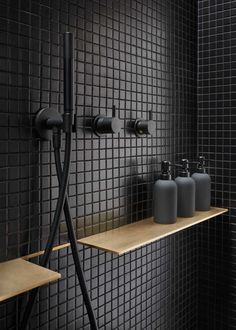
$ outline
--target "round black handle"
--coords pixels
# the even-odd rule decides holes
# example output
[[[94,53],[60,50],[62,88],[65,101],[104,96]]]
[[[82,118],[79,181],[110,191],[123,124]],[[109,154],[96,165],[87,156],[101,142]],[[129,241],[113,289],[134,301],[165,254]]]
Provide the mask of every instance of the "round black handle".
[[[154,121],[150,121],[138,120],[135,127],[136,132],[138,135],[142,135],[147,134],[154,135],[155,133],[156,126]]]
[[[141,119],[137,119],[134,124],[134,129],[135,133],[137,136],[148,135],[154,135],[156,130],[156,124],[153,120],[152,111],[149,111],[149,119],[147,120]]]
[[[93,129],[96,135],[100,136],[106,134],[116,134],[120,132],[122,126],[121,121],[120,119],[116,117],[116,110],[115,106],[113,106],[112,113],[112,117],[107,117],[100,115],[99,115],[94,118],[93,125]]]
[[[115,134],[120,132],[121,128],[121,120],[115,117],[109,117],[99,116],[95,118],[94,125],[94,129],[95,133],[99,135],[106,134]]]

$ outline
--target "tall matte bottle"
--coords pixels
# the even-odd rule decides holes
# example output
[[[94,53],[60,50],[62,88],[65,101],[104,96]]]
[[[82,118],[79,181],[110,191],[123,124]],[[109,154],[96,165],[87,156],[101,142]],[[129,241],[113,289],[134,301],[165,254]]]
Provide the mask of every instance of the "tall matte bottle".
[[[175,181],[177,185],[178,200],[177,209],[177,213],[178,217],[191,217],[194,215],[195,209],[195,182],[190,176],[189,167],[189,163],[187,159],[182,159],[181,164],[181,169],[178,177],[176,177]]]
[[[171,178],[170,168],[171,164],[169,161],[162,161],[162,172],[159,180],[157,180],[154,186],[154,221],[158,223],[165,224],[171,224],[176,222],[177,214],[177,187],[175,182]]]
[[[207,211],[210,209],[211,201],[211,180],[210,176],[206,173],[205,164],[205,157],[203,156],[199,156],[199,160],[196,173],[193,173],[192,177],[195,182],[196,186],[196,210],[199,211]]]

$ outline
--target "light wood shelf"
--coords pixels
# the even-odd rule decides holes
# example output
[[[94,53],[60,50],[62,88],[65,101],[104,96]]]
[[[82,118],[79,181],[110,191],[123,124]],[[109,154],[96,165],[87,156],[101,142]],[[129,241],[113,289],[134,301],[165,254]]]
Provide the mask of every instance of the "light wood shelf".
[[[0,302],[35,288],[41,286],[50,282],[58,280],[61,276],[59,273],[55,272],[19,258],[20,259],[16,259],[0,263]]]
[[[177,218],[176,223],[167,225],[154,223],[153,218],[149,218],[126,225],[120,227],[115,229],[83,238],[78,240],[78,243],[120,255],[160,239],[207,220],[227,212],[229,210],[222,208],[212,208],[208,211],[204,212],[195,212],[194,217],[188,218]]]

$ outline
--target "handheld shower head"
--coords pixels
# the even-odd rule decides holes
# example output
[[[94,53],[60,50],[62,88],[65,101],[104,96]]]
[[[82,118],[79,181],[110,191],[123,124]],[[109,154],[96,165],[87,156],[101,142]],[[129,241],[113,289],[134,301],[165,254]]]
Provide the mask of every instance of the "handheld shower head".
[[[66,133],[71,133],[72,129],[74,105],[74,83],[73,79],[74,73],[74,69],[73,65],[74,60],[73,58],[74,54],[73,39],[73,34],[67,31],[64,35],[64,41],[63,45],[64,51],[64,112],[63,121],[60,114],[55,110],[51,108],[47,108],[41,109],[37,114],[35,120],[35,126],[37,131],[42,138],[46,140],[51,140],[52,136],[52,127],[62,127]]]
[[[69,113],[73,116],[74,106],[74,96],[73,85],[74,85],[73,81],[74,71],[74,42],[73,33],[69,32],[65,32],[67,33],[64,33],[64,114]]]

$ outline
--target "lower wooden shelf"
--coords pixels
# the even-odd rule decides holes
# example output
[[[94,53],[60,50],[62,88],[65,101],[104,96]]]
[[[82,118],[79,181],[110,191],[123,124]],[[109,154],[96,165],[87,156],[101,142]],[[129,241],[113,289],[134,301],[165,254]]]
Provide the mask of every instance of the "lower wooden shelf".
[[[19,258],[20,259],[16,259],[0,263],[0,302],[35,288],[41,286],[50,282],[58,280],[61,276],[59,273],[55,272]]]
[[[194,217],[188,218],[177,218],[177,223],[165,225],[154,223],[153,218],[149,218],[126,225],[120,227],[115,229],[83,238],[78,240],[78,243],[120,255],[165,237],[202,222],[215,217],[228,211],[227,209],[221,208],[212,208],[208,211],[204,212],[195,212]]]

